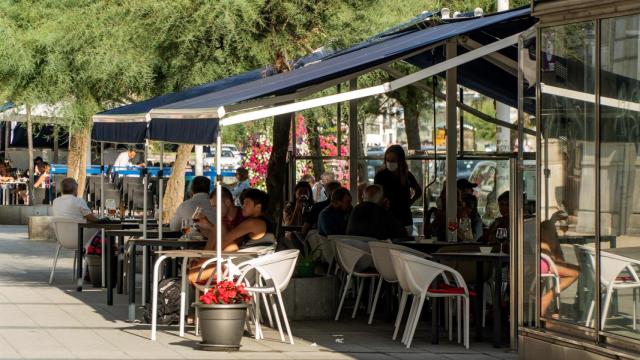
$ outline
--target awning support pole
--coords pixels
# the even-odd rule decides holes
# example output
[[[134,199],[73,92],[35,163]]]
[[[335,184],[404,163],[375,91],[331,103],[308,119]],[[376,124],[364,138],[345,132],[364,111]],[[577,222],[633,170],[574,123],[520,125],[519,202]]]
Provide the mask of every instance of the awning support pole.
[[[100,142],[100,201],[99,212],[100,216],[104,216],[104,142]]]
[[[355,206],[358,200],[358,183],[357,179],[358,165],[358,151],[359,147],[357,109],[357,99],[349,100],[349,170],[350,190],[352,197],[352,202]],[[353,91],[357,89],[357,78],[349,80],[349,91]],[[340,128],[338,126],[338,132],[340,132]]]
[[[451,67],[446,72],[446,171],[446,215],[448,229],[447,234],[447,240],[450,242],[457,242],[457,178],[457,79],[457,67]],[[455,58],[457,54],[457,41],[451,38],[446,44],[446,54],[447,60]],[[456,224],[455,228],[448,226],[450,224]]]
[[[164,176],[163,172],[164,152],[164,144],[165,143],[161,142],[159,171],[158,176],[158,215],[157,213],[158,221],[158,238],[162,240],[163,232],[163,188]]]
[[[221,253],[222,251],[222,233],[221,229],[222,223],[221,209],[222,205],[222,193],[221,189],[222,183],[222,175],[220,170],[221,158],[221,138],[223,127],[219,126],[216,143],[215,167],[216,181],[215,187],[216,195],[216,226],[215,224],[216,232],[216,275],[219,282],[222,274],[222,257]]]

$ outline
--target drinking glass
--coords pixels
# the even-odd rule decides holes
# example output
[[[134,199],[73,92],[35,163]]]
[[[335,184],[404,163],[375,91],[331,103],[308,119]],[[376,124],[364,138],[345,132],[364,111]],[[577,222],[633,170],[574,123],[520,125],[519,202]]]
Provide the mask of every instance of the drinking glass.
[[[184,238],[186,238],[186,237],[189,232],[190,228],[189,219],[183,218],[182,217],[181,224],[181,230]]]
[[[105,206],[109,215],[112,217],[115,216],[116,212],[116,204],[114,199],[106,199],[105,202]]]

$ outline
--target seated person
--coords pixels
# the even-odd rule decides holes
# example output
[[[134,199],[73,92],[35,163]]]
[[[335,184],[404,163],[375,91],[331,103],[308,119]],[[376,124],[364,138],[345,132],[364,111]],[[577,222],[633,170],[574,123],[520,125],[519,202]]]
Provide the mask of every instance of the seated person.
[[[578,278],[580,274],[580,268],[574,264],[568,263],[565,259],[561,249],[555,225],[556,221],[566,219],[566,215],[561,210],[552,216],[550,220],[543,221],[541,224],[540,241],[540,249],[542,253],[548,255],[553,262],[560,278],[558,291],[561,292],[573,284]],[[541,296],[541,313],[543,316],[547,315],[548,309],[555,297],[555,290],[552,286]],[[549,274],[551,271],[551,265],[544,259],[540,259],[540,274]],[[549,315],[553,318],[559,319],[559,308],[555,312]]]
[[[479,239],[480,242],[491,244],[499,244],[509,241],[509,191],[506,191],[498,197],[498,205],[501,216],[495,219]],[[502,250],[508,253],[508,243],[506,243]],[[501,231],[497,230],[501,229]]]
[[[61,181],[62,195],[54,199],[51,207],[52,215],[55,217],[74,220],[80,223],[85,221],[90,222],[96,222],[98,220],[82,198],[77,197],[78,185],[74,178],[66,178]],[[83,240],[87,242],[97,233],[96,229],[83,229]]]
[[[202,212],[211,223],[215,223],[216,218],[214,209],[211,205],[209,201],[210,179],[203,176],[197,176],[192,181],[190,195],[191,193],[190,199],[186,200],[178,207],[174,216],[170,221],[170,228],[173,232],[181,229],[183,219],[187,220],[189,227],[192,223],[192,217],[197,207],[201,208]]]
[[[236,178],[237,182],[233,188],[232,192],[236,206],[241,206],[242,204],[240,200],[240,194],[246,189],[250,188],[249,173],[247,169],[243,167],[236,168]]]
[[[461,241],[477,241],[482,235],[483,230],[482,226],[483,224],[479,214],[477,211],[477,199],[474,195],[466,193],[461,196],[460,207],[458,214],[459,222],[459,228],[464,231],[458,231],[458,236]]]
[[[243,200],[242,213],[244,217],[244,221],[234,228],[229,230],[224,224],[221,229],[222,237],[221,241],[223,251],[236,251],[240,249],[255,246],[268,245],[275,244],[274,229],[273,223],[263,214],[267,208],[269,200],[267,193],[257,189],[248,189],[243,192]],[[205,250],[216,250],[216,226],[208,221],[207,217],[202,216],[198,222],[201,231],[208,239]],[[189,280],[194,283],[200,270],[200,265],[204,260],[193,262],[189,272]],[[201,281],[209,278],[214,271],[214,267],[209,267],[200,277]]]
[[[50,183],[50,166],[48,162],[43,162],[38,166],[38,170],[36,178],[34,185],[34,188],[48,188]]]
[[[85,220],[89,222],[94,222],[98,220],[82,198],[77,197],[78,183],[72,178],[66,178],[61,181],[62,195],[54,199],[51,209],[54,217],[58,217],[76,220],[82,222]]]
[[[342,235],[346,234],[348,218],[352,208],[352,198],[348,189],[342,187],[333,192],[331,198],[331,202],[329,206],[320,212],[318,222],[318,231],[321,236],[335,235]]]
[[[299,181],[294,188],[294,197],[293,202],[287,202],[284,208],[282,218],[282,224],[285,226],[302,226],[304,221],[304,217],[310,212],[313,205],[312,192],[310,184],[304,181]],[[299,231],[285,231],[283,247],[290,249],[301,248],[302,244],[302,237]]]
[[[304,217],[304,222],[303,226],[302,233],[305,238],[311,229],[316,229],[318,225],[318,218],[321,211],[328,207],[331,201],[330,200],[331,195],[338,189],[342,186],[338,181],[331,181],[324,185],[324,190],[327,195],[329,199],[316,203],[311,207],[311,211]]]
[[[348,224],[346,230],[347,235],[365,236],[382,240],[403,237],[407,236],[405,227],[392,216],[387,209],[382,206],[384,199],[383,188],[379,185],[370,185],[365,188],[363,195],[363,202],[355,206],[349,217]]]
[[[14,179],[6,163],[4,162],[0,162],[0,182],[2,182],[13,181]]]
[[[227,230],[230,230],[238,226],[244,220],[244,216],[242,214],[242,207],[236,206],[232,192],[226,187],[222,185],[221,190],[222,188],[222,205],[221,210],[222,220],[222,224],[226,226]],[[216,205],[216,189],[211,194],[210,198],[210,202],[211,206],[215,209]]]

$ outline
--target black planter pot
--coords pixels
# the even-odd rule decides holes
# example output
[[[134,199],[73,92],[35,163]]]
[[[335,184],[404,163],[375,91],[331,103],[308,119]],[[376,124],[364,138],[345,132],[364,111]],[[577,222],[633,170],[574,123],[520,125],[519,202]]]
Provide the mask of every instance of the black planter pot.
[[[239,349],[242,336],[244,331],[246,315],[248,304],[212,304],[208,305],[200,303],[195,303],[194,306],[198,310],[199,321],[202,339],[201,348],[207,350],[215,350],[226,351]]]
[[[87,262],[89,274],[91,281],[93,287],[102,287],[102,280],[101,282],[102,276],[101,268],[102,262],[101,255],[87,255]]]

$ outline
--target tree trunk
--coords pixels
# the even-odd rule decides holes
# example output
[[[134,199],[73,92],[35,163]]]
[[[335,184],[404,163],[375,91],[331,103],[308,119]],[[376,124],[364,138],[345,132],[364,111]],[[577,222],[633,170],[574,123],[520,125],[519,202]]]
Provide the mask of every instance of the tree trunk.
[[[413,150],[419,149],[421,145],[419,127],[419,117],[420,111],[419,97],[417,93],[418,89],[412,86],[408,86],[404,91],[406,91],[406,96],[398,100],[404,108],[404,113],[405,133],[406,131],[408,149]]]
[[[27,125],[27,131],[28,153],[28,160],[29,162],[28,167],[29,171],[28,198],[29,205],[33,205],[34,193],[33,195],[34,189],[35,178],[34,174],[35,170],[34,168],[33,139],[33,130],[31,114],[31,108],[29,104],[26,105]]]
[[[317,182],[319,181],[321,176],[324,172],[324,162],[319,157],[322,156],[321,152],[320,139],[317,119],[313,118],[306,118],[306,122],[309,144],[311,148],[311,155],[318,157],[312,160],[313,166],[314,176]]]
[[[78,193],[81,198],[84,192],[86,181],[87,147],[88,148],[90,141],[90,129],[86,128],[70,132],[69,137],[69,147],[67,165],[68,169],[67,176],[75,179],[78,184]]]
[[[273,218],[276,223],[279,223],[285,198],[284,185],[286,184],[287,174],[286,160],[293,113],[274,116],[273,129],[273,145],[272,150],[268,164],[266,181],[267,189],[270,199],[268,213]]]
[[[189,144],[183,144],[178,146],[176,156],[171,175],[168,181],[166,190],[163,195],[163,222],[167,224],[175,214],[178,207],[184,200],[185,179],[184,175],[193,146]]]

